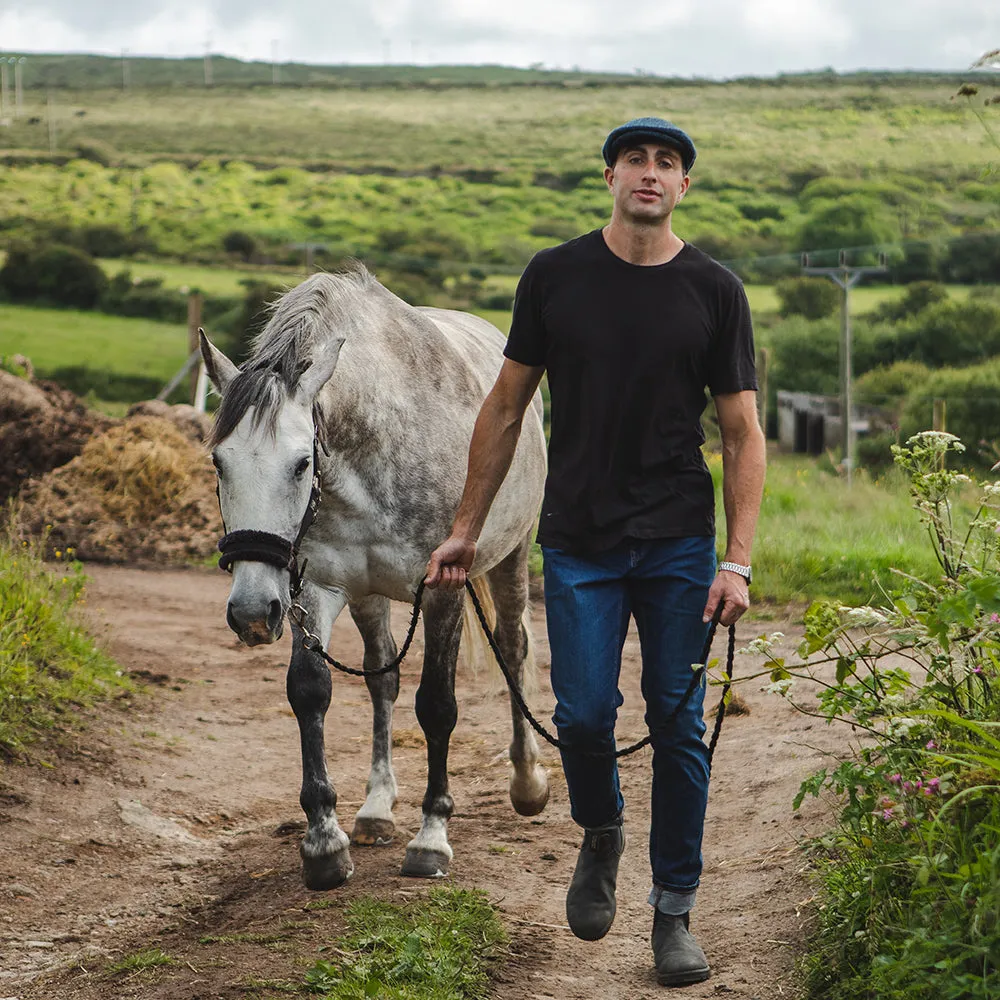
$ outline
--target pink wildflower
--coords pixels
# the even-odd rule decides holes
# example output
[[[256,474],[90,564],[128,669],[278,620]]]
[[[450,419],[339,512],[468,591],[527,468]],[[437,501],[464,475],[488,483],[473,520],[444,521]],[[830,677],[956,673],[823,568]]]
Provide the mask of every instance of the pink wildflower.
[[[1000,613],[995,612],[990,615],[990,621],[995,624],[1000,622]]]
[[[890,807],[882,811],[882,817],[884,821],[888,822],[893,819],[893,811]]]
[[[929,740],[925,745],[925,749],[930,750],[934,750],[938,748],[938,744],[933,740]]]
[[[896,773],[888,777],[888,782],[895,784],[900,784],[902,781],[902,776],[900,773]]]
[[[977,675],[980,675],[984,672],[981,666],[978,665],[973,668],[972,672]]]

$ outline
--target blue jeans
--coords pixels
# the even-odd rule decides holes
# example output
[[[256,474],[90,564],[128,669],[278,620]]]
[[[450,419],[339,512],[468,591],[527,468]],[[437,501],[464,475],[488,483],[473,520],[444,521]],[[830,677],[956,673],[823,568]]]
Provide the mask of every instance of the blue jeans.
[[[613,750],[617,710],[624,702],[618,686],[622,651],[630,616],[635,618],[640,639],[642,660],[641,684],[653,749],[652,803],[649,848],[654,887],[649,901],[666,912],[683,913],[692,906],[702,867],[701,847],[709,779],[708,749],[702,738],[706,728],[703,719],[704,681],[696,688],[680,715],[668,721],[689,687],[693,664],[699,662],[709,627],[701,619],[715,571],[714,537],[686,537],[654,540],[626,540],[608,551],[580,557],[554,549],[543,549],[546,614],[551,653],[551,681],[557,704],[553,718],[562,742],[591,750]],[[581,755],[568,750],[561,753],[574,821],[587,828],[613,823],[624,807],[615,760]]]

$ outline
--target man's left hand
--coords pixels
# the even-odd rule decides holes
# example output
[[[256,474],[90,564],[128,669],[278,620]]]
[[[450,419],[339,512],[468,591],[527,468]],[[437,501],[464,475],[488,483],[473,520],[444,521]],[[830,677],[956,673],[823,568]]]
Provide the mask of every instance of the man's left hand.
[[[711,586],[703,615],[703,621],[708,624],[713,618],[720,605],[722,609],[719,621],[721,625],[728,626],[736,623],[749,607],[750,602],[747,581],[740,575],[727,570],[720,570]]]

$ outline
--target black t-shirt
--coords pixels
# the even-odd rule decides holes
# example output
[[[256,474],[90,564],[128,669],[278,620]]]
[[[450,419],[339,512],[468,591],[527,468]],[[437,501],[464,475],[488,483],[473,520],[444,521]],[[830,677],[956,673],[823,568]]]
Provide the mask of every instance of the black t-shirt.
[[[739,278],[688,243],[665,265],[637,266],[620,259],[608,247],[600,229],[533,256],[518,285],[506,356],[522,364],[546,367],[551,395],[551,426],[548,475],[538,537],[541,545],[581,553],[602,551],[627,538],[644,539],[714,535],[714,488],[700,449],[705,437],[699,420],[707,402],[705,387],[714,395],[757,389],[750,309]]]

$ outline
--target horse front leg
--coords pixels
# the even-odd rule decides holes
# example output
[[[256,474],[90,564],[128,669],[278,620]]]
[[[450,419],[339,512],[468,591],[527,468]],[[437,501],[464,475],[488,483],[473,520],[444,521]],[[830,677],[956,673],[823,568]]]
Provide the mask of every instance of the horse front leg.
[[[424,595],[425,650],[421,680],[415,698],[416,715],[426,738],[428,767],[427,786],[422,805],[422,825],[415,838],[407,845],[402,871],[402,875],[420,877],[442,877],[447,874],[453,852],[448,842],[447,825],[453,811],[453,800],[449,790],[447,767],[450,737],[457,720],[457,705],[454,692],[455,668],[461,636],[463,600],[461,592],[435,591]]]
[[[329,669],[320,654],[304,649],[302,628],[292,622],[292,652],[286,682],[287,697],[299,724],[303,774],[299,801],[308,819],[307,832],[300,845],[303,883],[311,890],[327,890],[339,886],[353,874],[354,867],[350,855],[348,837],[338,824],[336,813],[337,794],[328,776],[325,757],[324,720],[331,701],[332,683]],[[333,623],[347,601],[342,595],[335,596],[307,585],[299,602],[307,610],[306,625],[326,646]]]
[[[392,765],[392,715],[399,688],[399,672],[397,668],[384,673],[366,676],[365,680],[372,701],[373,715],[371,768],[366,788],[366,799],[356,815],[351,839],[354,844],[383,846],[392,843],[395,832],[393,809],[397,798],[398,788]],[[351,614],[363,638],[365,649],[363,666],[366,671],[373,671],[392,661],[398,653],[390,629],[390,603],[387,598],[374,595],[349,605]]]

